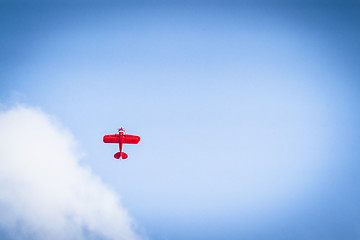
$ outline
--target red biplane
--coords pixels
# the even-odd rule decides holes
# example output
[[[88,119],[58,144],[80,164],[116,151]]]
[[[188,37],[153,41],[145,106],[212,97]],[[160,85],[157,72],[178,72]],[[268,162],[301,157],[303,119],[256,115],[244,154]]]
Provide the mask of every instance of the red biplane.
[[[127,154],[122,151],[122,145],[125,144],[136,144],[140,141],[140,137],[138,136],[133,135],[125,134],[125,130],[122,128],[118,130],[118,134],[110,135],[105,135],[103,138],[104,143],[118,143],[119,145],[119,149],[120,151],[114,154],[114,158],[119,159],[125,159],[129,156]]]

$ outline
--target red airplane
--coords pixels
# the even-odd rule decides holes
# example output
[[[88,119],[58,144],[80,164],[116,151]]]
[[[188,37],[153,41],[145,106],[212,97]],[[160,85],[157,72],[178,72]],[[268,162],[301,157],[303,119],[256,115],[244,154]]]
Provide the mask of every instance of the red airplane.
[[[114,154],[114,158],[119,159],[125,159],[129,156],[124,152],[122,152],[122,147],[123,143],[128,144],[136,144],[140,141],[140,137],[138,136],[133,135],[125,134],[125,130],[122,128],[118,130],[118,134],[110,135],[105,135],[103,138],[103,142],[106,143],[119,143],[119,150],[121,151]]]

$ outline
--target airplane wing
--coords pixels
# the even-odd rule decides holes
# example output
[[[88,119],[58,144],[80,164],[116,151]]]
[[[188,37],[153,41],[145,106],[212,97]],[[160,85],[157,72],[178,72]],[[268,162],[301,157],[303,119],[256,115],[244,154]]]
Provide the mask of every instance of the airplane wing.
[[[130,144],[136,144],[140,141],[140,137],[139,136],[131,135],[126,134],[123,139],[123,143]]]
[[[103,142],[106,143],[119,143],[119,136],[111,135],[105,135],[103,138]]]
[[[123,138],[123,143],[128,144],[136,144],[140,141],[140,137],[138,136],[126,134]],[[105,135],[103,138],[103,142],[106,143],[119,143],[119,136],[117,135]]]

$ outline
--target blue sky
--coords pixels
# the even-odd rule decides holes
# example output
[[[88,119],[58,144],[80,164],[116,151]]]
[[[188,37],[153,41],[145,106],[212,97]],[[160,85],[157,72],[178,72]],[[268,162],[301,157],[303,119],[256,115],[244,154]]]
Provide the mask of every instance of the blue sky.
[[[359,52],[359,3],[355,1],[297,1],[292,4],[280,1],[199,2],[193,3],[135,2],[95,2],[64,3],[34,2],[11,3],[1,2],[0,15],[0,101],[3,109],[10,109],[19,104],[38,109],[53,117],[74,136],[83,155],[79,164],[86,166],[120,197],[123,206],[149,239],[359,239],[360,210],[358,206],[360,191],[358,186],[359,154]],[[102,144],[102,135],[113,133],[121,125],[129,133],[141,136],[140,145],[124,147],[130,158],[120,163],[112,158],[118,147]]]

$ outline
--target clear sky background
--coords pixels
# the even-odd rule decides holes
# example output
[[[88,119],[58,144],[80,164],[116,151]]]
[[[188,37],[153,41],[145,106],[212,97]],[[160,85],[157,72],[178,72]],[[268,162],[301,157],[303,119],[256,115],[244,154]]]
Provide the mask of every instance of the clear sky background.
[[[78,197],[74,208],[65,213],[77,212],[81,205],[95,198],[89,209],[97,209],[100,192],[112,199],[119,198],[118,205],[110,200],[109,211],[119,213],[110,216],[105,208],[100,208],[104,225],[92,227],[90,220],[77,221],[85,233],[65,236],[69,238],[119,239],[118,234],[132,238],[171,239],[360,239],[360,189],[359,185],[360,155],[360,1],[171,1],[119,1],[61,1],[1,1],[0,6],[0,94],[3,136],[14,136],[9,129],[21,129],[23,124],[32,130],[21,144],[5,145],[7,137],[2,137],[2,148],[21,152],[22,146],[43,139],[35,136],[39,131],[46,136],[55,128],[59,138],[75,142],[71,146],[77,154],[75,160],[61,166],[61,176],[53,183],[51,174],[34,183],[33,188],[45,180],[54,187],[53,193],[70,200],[78,191],[77,187],[65,196],[55,188],[68,178],[68,186],[85,186],[90,197]],[[60,154],[52,154],[45,143],[37,148],[29,148],[16,167],[25,168],[35,166],[32,161],[41,165],[32,168],[32,174],[6,171],[13,160],[11,153],[1,155],[1,167],[10,180],[15,173],[19,179],[26,175],[30,179],[41,177],[47,170],[57,172],[50,163],[62,161],[63,150],[56,150]],[[18,212],[5,210],[13,194],[0,191],[0,212],[10,217],[0,217],[0,227],[3,238],[40,237],[47,235],[33,234],[35,227],[26,228],[27,220]],[[123,149],[130,157],[118,162],[112,157],[119,147],[101,142],[103,135],[113,133],[121,126],[130,134],[140,135],[139,145],[128,145]],[[28,191],[24,196],[45,204],[52,201],[47,190]],[[118,219],[124,219],[124,232],[100,231],[111,221],[115,230]],[[93,178],[80,178],[71,162],[86,170]],[[8,180],[0,180],[1,188],[14,188]],[[47,153],[42,162],[36,157],[39,152]],[[36,125],[27,124],[27,119],[35,119]],[[129,234],[129,223],[137,225]],[[16,187],[21,193],[24,187],[20,184]],[[17,224],[8,225],[10,218]],[[80,218],[91,215],[79,213]],[[51,236],[51,227],[45,230]],[[53,124],[46,129],[49,120]],[[10,128],[12,122],[19,123]]]

